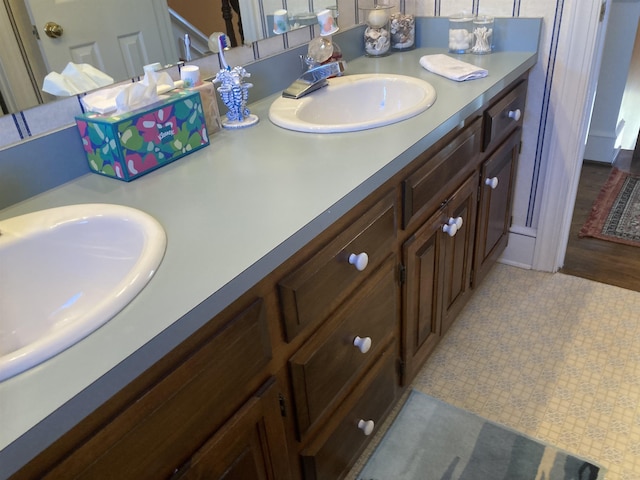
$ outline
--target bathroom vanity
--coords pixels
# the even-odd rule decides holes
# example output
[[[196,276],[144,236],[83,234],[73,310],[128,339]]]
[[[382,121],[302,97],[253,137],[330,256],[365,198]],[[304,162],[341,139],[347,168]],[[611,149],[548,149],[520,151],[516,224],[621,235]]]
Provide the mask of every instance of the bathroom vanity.
[[[166,228],[168,243],[164,260],[148,287],[110,323],[58,357],[0,385],[0,394],[12,395],[9,406],[17,404],[18,391],[45,391],[67,376],[74,377],[58,406],[53,399],[9,444],[2,454],[30,449],[14,478],[184,478],[337,479],[346,473],[506,246],[529,72],[536,61],[537,52],[499,52],[476,59],[491,72],[487,78],[459,84],[431,74],[418,65],[419,57],[436,49],[419,49],[378,59],[361,58],[349,63],[350,72],[391,71],[422,78],[433,84],[439,97],[429,110],[401,123],[362,132],[320,135],[286,131],[268,122],[267,110],[275,95],[251,105],[261,123],[245,131],[224,131],[212,136],[210,147],[126,185],[91,174],[5,211],[4,215],[66,203],[117,201],[149,212]],[[45,429],[47,440],[36,439]]]

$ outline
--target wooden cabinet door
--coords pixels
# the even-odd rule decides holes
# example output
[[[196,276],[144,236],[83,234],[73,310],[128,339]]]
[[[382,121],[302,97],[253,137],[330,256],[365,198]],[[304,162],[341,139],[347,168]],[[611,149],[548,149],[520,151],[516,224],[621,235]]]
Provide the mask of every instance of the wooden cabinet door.
[[[442,289],[441,328],[441,336],[445,333],[470,296],[471,290],[471,279],[476,219],[477,191],[478,177],[476,172],[465,181],[461,187],[449,198],[447,206],[448,223],[457,221],[458,228],[452,237],[443,232],[444,240],[443,285]]]
[[[403,246],[403,256],[406,270],[403,292],[404,325],[403,336],[404,383],[407,384],[415,375],[434,348],[470,295],[471,273],[475,225],[478,175],[474,174],[448,199],[443,204],[442,208],[429,218]],[[448,224],[450,219],[461,219],[461,225],[453,236],[443,231],[443,227]]]
[[[180,479],[223,480],[278,480],[291,478],[288,463],[287,445],[279,407],[279,390],[276,382],[272,379],[235,414],[172,478],[172,480]]]
[[[448,218],[444,209],[440,209],[421,226],[403,245],[403,256],[405,264],[405,275],[403,293],[403,346],[404,375],[403,383],[406,384],[414,377],[418,370],[435,347],[440,337],[440,330],[442,283],[440,279],[444,268],[443,239],[442,227]]]
[[[509,229],[511,224],[512,194],[517,160],[519,153],[521,130],[517,129],[506,140],[483,164],[480,182],[480,195],[476,238],[476,246],[473,285],[478,285],[507,246]]]

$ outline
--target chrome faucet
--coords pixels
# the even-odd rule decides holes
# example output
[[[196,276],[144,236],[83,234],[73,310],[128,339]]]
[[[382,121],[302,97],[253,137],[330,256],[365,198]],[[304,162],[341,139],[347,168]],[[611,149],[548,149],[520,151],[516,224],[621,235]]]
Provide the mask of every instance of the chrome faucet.
[[[298,99],[314,91],[327,85],[327,78],[335,76],[340,76],[346,69],[346,62],[341,60],[315,66],[313,66],[306,71],[288,87],[283,91],[282,96],[287,98]]]

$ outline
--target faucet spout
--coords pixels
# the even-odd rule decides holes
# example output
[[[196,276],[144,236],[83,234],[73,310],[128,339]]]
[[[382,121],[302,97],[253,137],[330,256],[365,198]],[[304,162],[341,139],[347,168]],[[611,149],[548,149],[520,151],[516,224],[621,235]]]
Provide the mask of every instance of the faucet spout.
[[[288,87],[283,91],[282,96],[288,98],[298,99],[314,91],[327,85],[327,79],[334,76],[341,76],[346,69],[346,62],[342,61],[336,61],[311,68],[305,72]]]

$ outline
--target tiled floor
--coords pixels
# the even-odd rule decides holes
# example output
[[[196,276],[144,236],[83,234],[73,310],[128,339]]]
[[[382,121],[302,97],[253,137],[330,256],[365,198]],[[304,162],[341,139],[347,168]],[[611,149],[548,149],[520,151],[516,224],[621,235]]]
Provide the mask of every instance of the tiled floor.
[[[415,379],[413,387],[438,398],[595,462],[607,469],[607,480],[640,480],[640,293],[561,274],[550,274],[497,265],[489,275]],[[371,451],[371,446],[348,477],[353,479]]]

